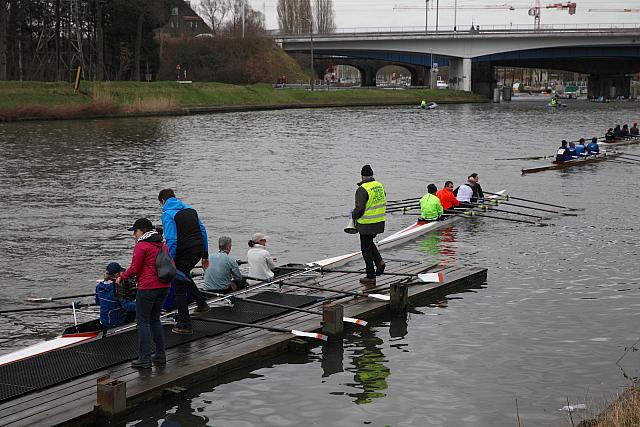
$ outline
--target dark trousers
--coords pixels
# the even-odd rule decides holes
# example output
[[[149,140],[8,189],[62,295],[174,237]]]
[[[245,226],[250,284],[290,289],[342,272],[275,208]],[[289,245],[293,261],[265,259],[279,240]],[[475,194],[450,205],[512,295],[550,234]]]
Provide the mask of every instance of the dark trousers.
[[[375,234],[371,235],[367,234],[360,234],[361,249],[362,253],[366,266],[366,274],[367,278],[376,279],[375,270],[376,266],[382,263],[382,258],[374,242]]]
[[[159,288],[161,289],[141,290],[137,290],[136,303],[137,329],[138,333],[139,349],[139,360],[145,362],[150,362],[152,354],[151,339],[155,344],[155,356],[159,358],[165,357],[165,351],[164,334],[160,319],[160,313],[165,299],[168,293],[168,288]]]
[[[176,322],[178,328],[192,329],[188,306],[187,288],[189,290],[192,297],[198,306],[207,306],[206,299],[197,287],[195,283],[191,278],[191,271],[202,257],[198,254],[194,254],[190,256],[182,256],[176,260],[176,268],[186,275],[190,279],[186,281],[175,280],[175,294],[177,310]]]

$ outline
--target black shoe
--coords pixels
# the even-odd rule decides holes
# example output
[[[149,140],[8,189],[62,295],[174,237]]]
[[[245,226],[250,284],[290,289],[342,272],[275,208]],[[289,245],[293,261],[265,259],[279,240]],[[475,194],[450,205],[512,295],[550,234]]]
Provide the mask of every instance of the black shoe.
[[[379,265],[378,263],[376,270],[375,275],[378,276],[382,275],[386,267],[386,264],[383,260]]]
[[[360,279],[360,283],[367,286],[374,285],[376,284],[376,280],[377,279],[373,278],[364,277]]]
[[[205,304],[205,305],[198,306],[198,307],[194,309],[194,313],[205,313],[211,310],[210,306]]]
[[[135,369],[151,369],[152,365],[153,364],[149,361],[142,361],[138,359],[139,360],[135,360],[131,363],[131,367]]]
[[[167,356],[159,357],[153,356],[151,359],[151,360],[154,365],[166,365],[167,362],[166,357]]]

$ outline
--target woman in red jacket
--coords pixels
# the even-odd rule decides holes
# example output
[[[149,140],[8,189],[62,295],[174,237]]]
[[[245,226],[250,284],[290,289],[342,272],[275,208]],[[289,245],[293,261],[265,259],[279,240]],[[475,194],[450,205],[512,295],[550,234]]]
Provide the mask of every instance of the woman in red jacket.
[[[128,229],[133,232],[136,242],[132,260],[128,269],[117,278],[117,283],[133,277],[137,277],[138,288],[136,298],[136,311],[139,346],[139,358],[131,363],[131,367],[141,369],[150,369],[152,364],[161,365],[166,364],[166,360],[163,328],[160,319],[160,312],[170,286],[170,282],[161,282],[158,277],[156,266],[156,257],[161,250],[168,252],[168,247],[162,242],[162,237],[155,229],[151,221],[144,217],[135,221],[134,226]],[[155,344],[155,353],[152,356],[151,337]]]

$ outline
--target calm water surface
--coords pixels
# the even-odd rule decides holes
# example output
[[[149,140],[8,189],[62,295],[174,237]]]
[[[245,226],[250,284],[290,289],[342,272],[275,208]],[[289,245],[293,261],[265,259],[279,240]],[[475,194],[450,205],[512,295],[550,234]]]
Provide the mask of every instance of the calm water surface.
[[[517,426],[515,399],[523,426],[570,425],[566,414],[558,410],[567,403],[587,403],[588,411],[574,415],[578,420],[629,383],[626,378],[640,375],[638,352],[629,352],[617,366],[616,362],[639,337],[640,291],[637,213],[639,188],[638,166],[609,162],[562,172],[552,171],[521,178],[519,170],[537,161],[496,162],[493,158],[554,154],[558,140],[601,135],[608,126],[640,120],[640,105],[633,103],[598,105],[572,102],[566,110],[550,111],[540,103],[443,106],[431,112],[406,108],[366,108],[262,112],[174,118],[0,125],[0,187],[4,195],[0,260],[0,307],[22,307],[24,298],[91,292],[107,261],[129,262],[134,241],[125,229],[140,215],[159,222],[158,189],[171,187],[203,216],[213,245],[222,233],[234,238],[233,256],[244,259],[247,239],[256,231],[268,233],[271,252],[281,262],[306,262],[358,249],[358,239],[342,232],[362,164],[370,163],[392,199],[420,196],[430,181],[441,185],[448,178],[460,184],[470,172],[477,171],[486,190],[508,189],[510,194],[585,208],[579,217],[551,217],[546,228],[475,218],[384,253],[390,258],[436,261],[450,265],[473,265],[490,269],[486,287],[451,296],[402,321],[381,318],[366,328],[349,331],[343,342],[317,348],[308,356],[285,356],[190,390],[185,398],[149,406],[129,418],[128,425],[319,426]],[[68,312],[4,316],[0,328],[0,354],[56,335],[72,319]],[[410,223],[413,217],[392,215],[386,226],[390,233]],[[637,147],[626,150],[640,155]]]

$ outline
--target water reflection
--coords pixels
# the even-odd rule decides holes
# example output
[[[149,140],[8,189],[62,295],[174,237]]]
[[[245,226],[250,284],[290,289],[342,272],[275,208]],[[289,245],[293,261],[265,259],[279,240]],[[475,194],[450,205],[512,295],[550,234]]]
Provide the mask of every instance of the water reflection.
[[[422,252],[437,256],[440,261],[440,264],[444,266],[455,265],[456,257],[456,253],[455,246],[456,242],[457,228],[452,226],[441,229],[439,232],[429,234],[419,241],[419,248]]]
[[[355,346],[351,360],[353,367],[347,369],[347,371],[354,373],[354,383],[346,385],[361,389],[361,392],[355,393],[348,393],[348,395],[354,398],[354,403],[359,404],[367,404],[371,403],[375,400],[386,396],[384,392],[388,387],[387,379],[392,371],[384,364],[388,361],[382,351],[383,340],[376,335],[371,328],[363,328],[359,336],[355,336],[352,345]]]

